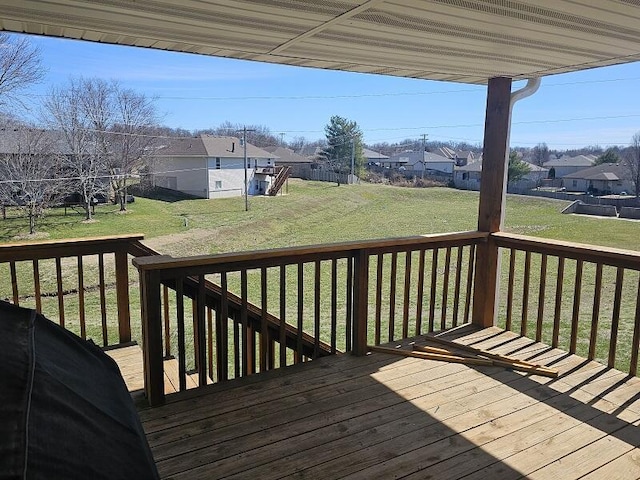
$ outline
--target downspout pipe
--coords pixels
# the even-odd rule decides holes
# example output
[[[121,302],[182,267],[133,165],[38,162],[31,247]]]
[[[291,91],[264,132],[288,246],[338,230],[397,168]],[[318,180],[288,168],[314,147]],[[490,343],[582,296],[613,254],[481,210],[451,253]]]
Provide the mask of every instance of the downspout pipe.
[[[511,93],[510,98],[510,109],[512,113],[514,105],[517,101],[530,96],[537,92],[540,86],[541,82],[541,78],[529,78],[526,85],[522,88],[518,90]]]

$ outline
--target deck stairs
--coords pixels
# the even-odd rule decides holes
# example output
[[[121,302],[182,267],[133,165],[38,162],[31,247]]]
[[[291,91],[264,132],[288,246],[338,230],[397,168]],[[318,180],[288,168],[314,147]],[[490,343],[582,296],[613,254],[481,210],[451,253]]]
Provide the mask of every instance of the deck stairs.
[[[277,173],[271,187],[268,192],[268,196],[273,196],[277,195],[289,177],[291,173],[291,167],[287,166],[278,167]]]

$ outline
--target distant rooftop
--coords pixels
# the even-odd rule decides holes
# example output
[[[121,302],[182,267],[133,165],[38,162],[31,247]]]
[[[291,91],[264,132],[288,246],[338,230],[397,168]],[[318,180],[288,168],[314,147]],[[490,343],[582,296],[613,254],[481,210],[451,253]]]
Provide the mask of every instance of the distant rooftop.
[[[239,138],[228,136],[213,136],[204,134],[197,137],[183,137],[169,140],[169,144],[165,147],[158,150],[157,156],[200,156],[230,158],[244,158],[244,149]],[[251,144],[247,142],[247,158],[278,158],[276,155]]]

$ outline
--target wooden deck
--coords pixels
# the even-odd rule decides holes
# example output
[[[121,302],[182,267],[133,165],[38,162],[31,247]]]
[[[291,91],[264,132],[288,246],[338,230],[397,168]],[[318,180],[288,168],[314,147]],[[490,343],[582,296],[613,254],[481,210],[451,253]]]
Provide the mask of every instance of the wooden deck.
[[[238,380],[172,396],[166,406],[139,411],[162,478],[253,478],[257,479],[302,478],[432,478],[499,479],[640,478],[640,379],[495,328],[476,330],[466,327],[447,334],[457,341],[557,367],[562,374],[556,379],[527,375],[495,367],[477,367],[375,353],[362,358],[343,354]]]
[[[144,386],[143,359],[140,345],[132,345],[126,347],[113,349],[105,351],[110,357],[114,359],[120,368],[122,376],[129,391],[134,395],[141,397]],[[178,362],[174,359],[168,359],[164,361],[164,374],[165,394],[175,393],[179,391],[178,370]],[[192,376],[187,376],[187,382],[188,388],[195,388],[197,385]]]

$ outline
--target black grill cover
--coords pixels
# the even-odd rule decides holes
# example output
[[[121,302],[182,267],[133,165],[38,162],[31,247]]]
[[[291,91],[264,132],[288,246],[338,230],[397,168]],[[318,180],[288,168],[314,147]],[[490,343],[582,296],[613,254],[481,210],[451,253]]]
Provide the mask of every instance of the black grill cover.
[[[115,362],[89,341],[85,341],[33,311],[0,301],[0,479],[159,479],[151,453],[134,405]]]

